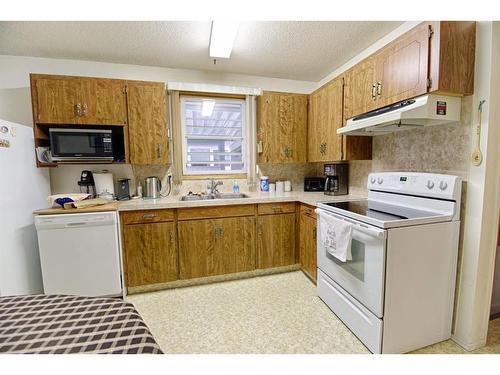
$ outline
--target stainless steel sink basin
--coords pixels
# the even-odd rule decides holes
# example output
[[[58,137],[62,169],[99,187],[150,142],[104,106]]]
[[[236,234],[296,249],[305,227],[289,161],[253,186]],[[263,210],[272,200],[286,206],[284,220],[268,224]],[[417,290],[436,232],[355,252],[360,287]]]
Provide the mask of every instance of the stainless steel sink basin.
[[[243,193],[219,193],[221,194],[211,195],[189,195],[183,196],[181,197],[181,201],[198,201],[203,200],[224,199],[237,199],[248,198],[249,196]]]
[[[223,194],[218,194],[215,196],[217,200],[218,199],[237,199],[248,198],[249,196],[243,193],[221,193]]]

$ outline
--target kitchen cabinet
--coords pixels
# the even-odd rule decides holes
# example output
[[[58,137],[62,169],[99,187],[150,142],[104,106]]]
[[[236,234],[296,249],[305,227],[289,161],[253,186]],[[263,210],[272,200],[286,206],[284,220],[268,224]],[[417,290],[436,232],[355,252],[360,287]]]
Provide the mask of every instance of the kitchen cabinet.
[[[371,159],[372,149],[372,141],[370,137],[345,136],[337,134],[337,130],[344,125],[344,86],[342,77],[338,77],[314,92],[310,96],[308,138],[308,162],[319,162],[349,160],[362,160]]]
[[[148,164],[168,164],[170,161],[167,116],[167,97],[166,88],[163,83],[149,82],[127,81],[127,88],[128,114],[128,138],[130,159],[130,163],[143,165]]]
[[[316,245],[317,229],[316,215],[314,211],[314,208],[306,205],[301,205],[300,211],[299,230],[299,256],[302,269],[313,281],[316,281],[317,271],[317,247]]]
[[[124,265],[127,287],[134,287],[167,282],[177,280],[179,276],[178,267],[178,257],[175,221],[164,221],[170,220],[171,210],[164,214],[160,211],[147,211],[125,212],[121,214],[124,258]]]
[[[186,279],[219,275],[248,271],[255,269],[255,216],[241,217],[178,221],[180,260],[180,279]]]
[[[258,230],[257,251],[257,268],[270,268],[291,265],[296,263],[295,255],[296,221],[295,207],[291,214],[286,204],[270,204],[271,209],[259,215],[257,225]],[[272,210],[272,206],[277,207]]]
[[[257,135],[261,150],[258,156],[258,163],[294,163],[306,161],[306,146],[308,106],[308,95],[265,91],[257,99]]]
[[[42,124],[73,125],[125,125],[127,119],[125,89],[125,81],[121,80],[103,79],[80,77],[44,75],[31,74],[32,100],[35,123]]]
[[[343,74],[345,83],[344,92],[344,115],[346,119],[401,101],[428,93],[433,93],[462,96],[473,94],[476,22],[434,21],[421,23],[362,61]]]
[[[336,133],[337,129],[343,126],[343,78],[338,78],[333,80],[315,92],[310,95],[310,112],[308,132],[308,161],[313,162],[333,161],[342,160],[342,136]]]

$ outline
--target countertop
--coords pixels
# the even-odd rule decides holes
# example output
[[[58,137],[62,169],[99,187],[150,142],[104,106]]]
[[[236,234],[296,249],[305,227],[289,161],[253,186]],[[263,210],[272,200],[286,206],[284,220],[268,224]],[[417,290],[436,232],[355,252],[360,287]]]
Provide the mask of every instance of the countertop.
[[[359,199],[365,198],[361,195],[348,195],[330,196],[326,195],[322,192],[313,192],[293,191],[282,193],[252,192],[244,192],[250,197],[237,199],[222,199],[191,201],[180,201],[181,195],[174,195],[159,199],[135,199],[126,201],[114,202],[109,204],[81,209],[72,209],[52,208],[37,210],[33,213],[38,215],[55,214],[65,214],[89,212],[118,211],[127,211],[157,209],[214,206],[219,206],[241,204],[252,204],[282,202],[298,202],[314,206],[319,202],[332,201],[341,201]]]

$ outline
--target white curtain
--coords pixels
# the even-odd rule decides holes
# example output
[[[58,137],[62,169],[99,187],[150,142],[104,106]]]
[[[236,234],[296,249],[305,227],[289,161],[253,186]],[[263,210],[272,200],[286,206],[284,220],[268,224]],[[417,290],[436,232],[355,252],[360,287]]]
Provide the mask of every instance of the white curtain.
[[[256,117],[256,95],[246,95],[246,108],[247,128],[246,126],[247,135],[246,133],[247,139],[247,182],[248,186],[252,191],[256,186],[257,167],[256,162],[257,153],[256,134],[257,130]]]

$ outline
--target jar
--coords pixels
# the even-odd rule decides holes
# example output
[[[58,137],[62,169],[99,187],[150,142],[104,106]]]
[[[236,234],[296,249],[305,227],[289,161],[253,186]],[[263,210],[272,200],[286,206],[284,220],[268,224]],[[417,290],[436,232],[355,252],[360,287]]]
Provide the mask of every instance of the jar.
[[[261,176],[260,181],[260,190],[263,192],[268,192],[269,190],[269,178],[266,176]]]

